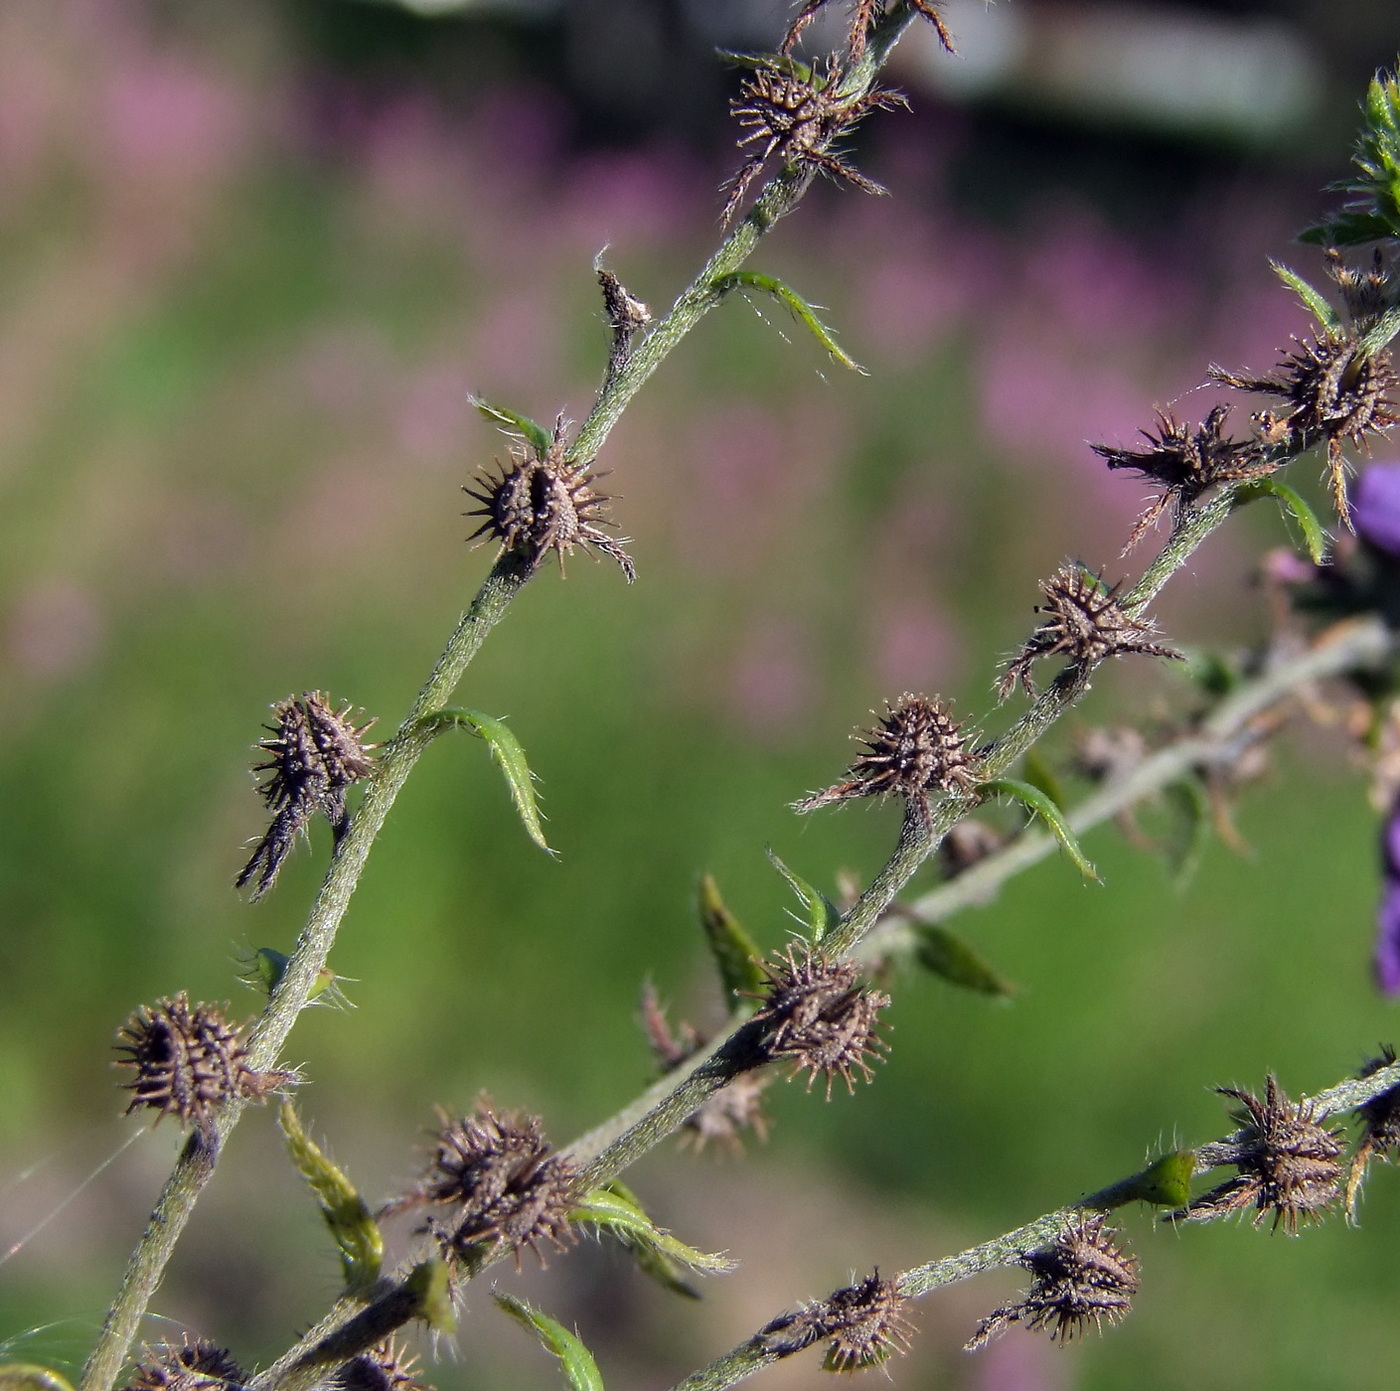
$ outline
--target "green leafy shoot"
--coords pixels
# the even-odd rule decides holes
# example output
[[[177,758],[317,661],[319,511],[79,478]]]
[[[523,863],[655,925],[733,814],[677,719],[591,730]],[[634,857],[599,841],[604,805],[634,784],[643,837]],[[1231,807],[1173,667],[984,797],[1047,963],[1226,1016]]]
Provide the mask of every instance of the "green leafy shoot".
[[[733,1263],[723,1256],[707,1254],[689,1246],[655,1224],[645,1212],[635,1194],[621,1182],[615,1180],[604,1187],[587,1193],[570,1213],[570,1220],[594,1225],[600,1232],[605,1231],[631,1252],[643,1272],[671,1291],[692,1298],[701,1297],[695,1287],[684,1278],[686,1271],[701,1274],[721,1274],[733,1269]]]
[[[320,1200],[322,1214],[340,1251],[346,1290],[351,1292],[364,1291],[379,1278],[383,1257],[383,1243],[381,1233],[368,1208],[347,1177],[312,1140],[303,1126],[291,1102],[283,1101],[278,1118],[291,1160]]]
[[[432,1332],[449,1336],[456,1331],[457,1318],[453,1300],[453,1288],[451,1276],[444,1261],[438,1256],[434,1255],[414,1266],[405,1281],[405,1286],[415,1301],[415,1317],[425,1323]]]
[[[1142,1171],[1108,1187],[1086,1201],[1097,1210],[1108,1211],[1134,1201],[1141,1201],[1170,1208],[1182,1208],[1190,1201],[1190,1181],[1196,1168],[1196,1153],[1190,1150],[1179,1150],[1163,1155]]]
[[[504,1311],[535,1334],[544,1347],[558,1359],[567,1382],[573,1391],[604,1391],[603,1382],[594,1358],[578,1337],[567,1330],[557,1321],[523,1301],[505,1293],[495,1293],[493,1297]]]
[[[765,852],[769,860],[797,894],[804,906],[808,940],[816,947],[827,933],[841,922],[841,913],[828,898],[794,873],[776,854],[771,847],[766,847]],[[794,913],[793,917],[800,923],[805,919]]]
[[[996,779],[985,784],[986,790],[995,795],[1008,796],[1020,802],[1034,815],[1043,821],[1084,877],[1098,882],[1097,872],[1084,854],[1059,807],[1043,791],[1026,783],[1011,779]]]
[[[1326,332],[1337,332],[1342,330],[1343,324],[1340,316],[1335,308],[1324,295],[1295,272],[1277,261],[1270,260],[1270,265],[1279,279],[1295,293]]]
[[[276,949],[266,947],[258,949],[240,962],[246,967],[241,979],[270,997],[280,984],[291,958]],[[308,1001],[343,1009],[353,1009],[354,1005],[339,988],[338,981],[350,979],[341,977],[327,967],[322,967],[318,973]]]
[[[1393,75],[1378,73],[1371,83],[1363,105],[1363,123],[1352,159],[1358,174],[1335,186],[1333,190],[1351,195],[1339,213],[1300,233],[1300,241],[1327,246],[1355,246],[1400,237],[1400,84]]]
[[[1311,507],[1296,491],[1276,478],[1269,477],[1245,484],[1236,495],[1235,506],[1242,506],[1266,496],[1276,498],[1286,519],[1291,518],[1298,526],[1309,558],[1316,565],[1324,562],[1327,550],[1327,536]]]
[[[850,357],[838,344],[831,329],[819,317],[814,306],[785,283],[775,277],[748,270],[739,270],[723,276],[713,283],[713,292],[718,298],[735,290],[752,289],[769,295],[783,305],[803,326],[807,328],[837,364],[863,375],[868,375],[867,369]]]
[[[1208,795],[1199,778],[1188,775],[1164,789],[1164,798],[1173,815],[1176,824],[1163,846],[1174,886],[1183,892],[1198,870],[1211,836],[1211,809]]]
[[[924,968],[953,985],[992,997],[1008,998],[1016,993],[1016,987],[997,972],[968,942],[939,924],[921,924],[914,926],[917,936],[916,959]]]
[[[698,909],[701,924],[721,979],[727,1005],[731,1013],[742,1008],[742,997],[760,992],[766,980],[759,962],[762,953],[747,932],[724,904],[713,876],[706,874],[700,880],[698,891]]]
[[[1066,804],[1066,797],[1058,776],[1048,760],[1038,745],[1032,745],[1023,757],[1022,768],[1024,781],[1043,792],[1059,807],[1063,808]]]
[[[445,708],[423,717],[416,729],[431,736],[450,728],[463,728],[488,742],[493,757],[502,770],[513,802],[530,839],[549,855],[558,854],[546,842],[534,786],[535,778],[528,765],[523,747],[504,721],[473,710]]]
[[[543,458],[553,443],[552,435],[530,418],[491,404],[481,398],[472,396],[470,402],[482,416],[507,432],[521,437],[529,443],[537,457]]]

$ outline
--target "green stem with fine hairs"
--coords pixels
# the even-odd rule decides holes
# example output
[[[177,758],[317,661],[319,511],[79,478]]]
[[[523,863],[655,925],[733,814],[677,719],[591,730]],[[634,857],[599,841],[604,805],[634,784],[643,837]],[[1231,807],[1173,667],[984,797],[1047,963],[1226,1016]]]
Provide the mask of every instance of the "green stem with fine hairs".
[[[402,786],[432,736],[419,722],[447,702],[480,645],[536,569],[509,552],[498,560],[454,632],[403,724],[377,760],[376,772],[344,838],[339,842],[306,924],[283,975],[249,1037],[247,1063],[253,1070],[272,1067],[314,990],[374,842]],[[782,168],[764,187],[751,210],[723,239],[718,250],[664,318],[654,326],[624,364],[608,374],[596,404],[569,449],[571,459],[593,459],[635,394],[692,328],[723,299],[722,283],[747,259],[765,233],[800,201],[815,176],[810,168]],[[133,1253],[82,1376],[80,1391],[110,1391],[197,1199],[213,1173],[223,1143],[240,1119],[247,1101],[233,1100],[224,1106],[208,1136],[192,1135],[183,1147]],[[867,90],[911,18],[904,13],[882,23],[844,86],[855,96]]]

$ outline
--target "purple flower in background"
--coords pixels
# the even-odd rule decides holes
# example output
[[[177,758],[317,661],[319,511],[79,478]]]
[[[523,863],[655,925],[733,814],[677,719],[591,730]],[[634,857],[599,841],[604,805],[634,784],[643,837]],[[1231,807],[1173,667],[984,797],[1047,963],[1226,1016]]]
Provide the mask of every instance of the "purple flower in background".
[[[1400,463],[1371,464],[1361,473],[1353,490],[1353,519],[1357,533],[1374,547],[1400,560]]]
[[[1377,983],[1384,994],[1392,997],[1400,995],[1400,797],[1391,808],[1382,836],[1382,854],[1385,888],[1377,916],[1378,931],[1374,956]]]

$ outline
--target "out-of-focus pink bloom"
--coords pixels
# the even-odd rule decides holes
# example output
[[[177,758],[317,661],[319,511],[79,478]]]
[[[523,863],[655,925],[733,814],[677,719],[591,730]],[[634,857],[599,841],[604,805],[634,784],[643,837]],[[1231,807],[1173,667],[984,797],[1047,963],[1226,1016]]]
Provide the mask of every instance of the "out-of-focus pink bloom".
[[[1377,917],[1377,936],[1373,958],[1377,984],[1383,993],[1392,997],[1400,995],[1400,798],[1391,809],[1382,834],[1381,845],[1384,879],[1384,890]]]
[[[1375,548],[1400,559],[1400,463],[1371,464],[1362,472],[1353,489],[1351,499],[1354,525],[1358,534]]]

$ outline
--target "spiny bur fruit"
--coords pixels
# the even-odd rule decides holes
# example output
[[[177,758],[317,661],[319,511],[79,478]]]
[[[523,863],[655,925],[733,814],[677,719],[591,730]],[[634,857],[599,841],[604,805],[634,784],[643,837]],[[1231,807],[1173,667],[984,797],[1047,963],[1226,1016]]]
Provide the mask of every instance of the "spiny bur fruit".
[[[1031,1287],[1020,1300],[998,1309],[982,1321],[965,1347],[970,1352],[982,1347],[1014,1322],[1023,1321],[1032,1329],[1048,1329],[1052,1339],[1067,1341],[1084,1332],[1091,1323],[1101,1331],[1104,1322],[1114,1323],[1127,1314],[1139,1286],[1137,1260],[1117,1243],[1117,1233],[1107,1227],[1101,1213],[1067,1225],[1052,1243],[1023,1255],[1020,1262],[1034,1275]]]
[[[427,1229],[437,1238],[445,1261],[469,1267],[483,1251],[503,1246],[515,1253],[518,1265],[521,1251],[527,1247],[543,1262],[538,1245],[541,1240],[561,1249],[576,1241],[567,1217],[575,1198],[577,1175],[571,1163],[553,1151],[537,1118],[496,1113],[484,1096],[469,1116],[443,1122],[434,1139],[434,1156],[425,1178],[398,1206],[433,1204],[450,1210],[445,1218],[429,1217]]]
[[[165,1344],[147,1347],[135,1364],[126,1391],[215,1391],[219,1388],[236,1391],[245,1385],[247,1378],[227,1350],[207,1340],[190,1340],[186,1338],[181,1345]]]
[[[1239,1103],[1231,1115],[1242,1126],[1234,1137],[1199,1149],[1197,1162],[1206,1166],[1235,1165],[1236,1177],[1192,1201],[1186,1208],[1166,1215],[1172,1221],[1202,1221],[1253,1209],[1256,1227],[1272,1214],[1272,1225],[1296,1236],[1300,1221],[1317,1219],[1338,1200],[1343,1169],[1340,1160],[1343,1150],[1342,1133],[1319,1124],[1311,1101],[1291,1102],[1272,1075],[1268,1076],[1263,1100],[1242,1089],[1218,1088],[1218,1093]]]
[[[614,538],[601,528],[614,526],[607,516],[608,497],[593,488],[600,475],[590,471],[592,460],[570,460],[566,457],[565,420],[557,418],[551,441],[543,452],[511,451],[505,464],[496,462],[496,473],[485,470],[463,491],[481,505],[465,515],[485,518],[470,539],[484,538],[499,541],[502,551],[518,553],[532,574],[552,551],[558,557],[562,573],[565,558],[579,545],[610,556],[620,565],[629,583],[637,577],[634,564],[624,548],[627,538]]]
[[[858,985],[858,967],[851,961],[831,960],[805,942],[794,942],[773,963],[763,966],[770,985],[751,1023],[759,1033],[764,1060],[792,1059],[791,1077],[806,1071],[809,1091],[818,1076],[825,1077],[827,1100],[838,1076],[852,1093],[857,1072],[867,1082],[874,1079],[869,1063],[887,1049],[877,1031],[879,1012],[891,1003],[889,995]]]
[[[156,1123],[167,1114],[207,1132],[218,1109],[237,1098],[258,1099],[295,1081],[295,1073],[276,1070],[259,1072],[248,1069],[240,1028],[229,1025],[217,1008],[205,1004],[191,1005],[184,991],[176,996],[138,1009],[119,1031],[117,1049],[129,1055],[116,1065],[133,1069],[134,1077],[122,1086],[133,1093],[126,1115],[144,1107],[157,1111]]]
[[[782,1359],[823,1341],[830,1340],[823,1368],[830,1371],[850,1372],[880,1365],[895,1353],[907,1352],[911,1328],[906,1316],[909,1299],[900,1293],[896,1281],[881,1278],[877,1269],[871,1276],[851,1286],[839,1289],[823,1300],[777,1317],[757,1333],[757,1341],[764,1352]]]
[[[338,1391],[434,1391],[415,1375],[417,1358],[406,1353],[405,1349],[391,1338],[375,1346],[345,1363],[336,1374],[334,1384]]]
[[[997,687],[998,699],[1008,699],[1018,682],[1031,699],[1036,695],[1030,668],[1043,657],[1066,656],[1076,666],[1090,666],[1115,655],[1131,653],[1181,659],[1183,654],[1154,641],[1155,630],[1150,622],[1130,616],[1115,600],[1120,585],[1105,587],[1100,578],[1079,564],[1066,564],[1041,585],[1045,601],[1034,610],[1046,616],[1036,630],[1007,665]]]
[[[236,880],[236,888],[255,882],[252,897],[258,899],[271,888],[288,854],[315,814],[324,813],[338,842],[349,828],[346,789],[372,774],[374,767],[369,755],[374,746],[363,742],[375,719],[357,726],[351,718],[355,709],[348,704],[337,711],[328,695],[315,691],[278,702],[273,708],[277,723],[266,727],[271,735],[256,747],[270,756],[254,766],[254,772],[270,774],[257,788],[275,817]]]

